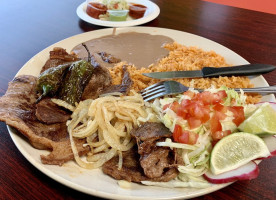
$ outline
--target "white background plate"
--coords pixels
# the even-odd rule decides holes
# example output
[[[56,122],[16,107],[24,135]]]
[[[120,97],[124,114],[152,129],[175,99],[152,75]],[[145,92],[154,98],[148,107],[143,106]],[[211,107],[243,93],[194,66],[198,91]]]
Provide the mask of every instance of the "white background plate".
[[[134,26],[146,23],[154,19],[159,15],[160,11],[159,7],[154,3],[148,0],[127,0],[127,2],[141,4],[147,7],[147,9],[144,15],[144,17],[138,19],[126,21],[117,21],[119,22],[111,21],[105,21],[93,18],[89,16],[86,12],[87,3],[85,2],[78,6],[77,11],[76,11],[78,16],[83,20],[89,23],[102,26],[111,27],[123,27]]]
[[[131,183],[131,189],[123,189],[118,186],[117,181],[103,174],[100,169],[92,170],[86,170],[79,167],[72,161],[67,163],[62,167],[50,165],[42,165],[40,158],[40,154],[47,154],[50,152],[34,149],[26,139],[11,128],[8,127],[11,136],[16,146],[26,159],[42,172],[62,184],[82,192],[96,196],[112,199],[176,199],[191,198],[207,194],[220,189],[230,184],[211,185],[213,186],[204,189],[186,188],[162,188]],[[130,32],[134,31],[144,33],[149,33],[155,35],[164,35],[170,37],[179,43],[188,46],[196,46],[201,48],[204,50],[212,50],[225,57],[227,62],[234,65],[248,64],[248,62],[236,53],[225,47],[215,42],[202,37],[184,32],[169,29],[146,27],[131,27],[129,28],[121,28],[117,29],[117,33]],[[68,38],[50,46],[39,53],[29,60],[20,70],[16,76],[24,74],[37,76],[49,56],[49,51],[53,49],[53,47],[62,47],[69,51],[71,51],[73,47],[80,43],[88,40],[106,35],[112,34],[113,28],[88,32]],[[256,76],[251,79],[252,83],[256,86],[269,86],[262,76]],[[262,101],[275,101],[275,97],[273,95],[270,95],[263,97]]]

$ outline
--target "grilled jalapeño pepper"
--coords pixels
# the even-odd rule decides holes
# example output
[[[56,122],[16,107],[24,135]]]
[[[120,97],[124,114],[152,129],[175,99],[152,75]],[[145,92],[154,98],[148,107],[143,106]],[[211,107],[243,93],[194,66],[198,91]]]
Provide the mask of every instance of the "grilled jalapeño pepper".
[[[41,95],[37,100],[36,102],[38,103],[42,98],[48,95],[53,96],[58,90],[60,86],[63,76],[68,68],[69,68],[72,63],[65,63],[67,64],[59,65],[60,66],[50,68],[41,73],[39,77],[38,76],[37,87],[37,91],[42,94]]]
[[[92,75],[94,67],[91,64],[91,57],[89,52],[85,44],[82,44],[86,49],[88,52],[88,61],[84,60],[81,60],[73,63],[70,67],[66,75],[65,76],[59,95],[60,99],[61,99],[72,105],[75,105],[75,102],[79,102],[81,99],[82,94],[85,87],[89,81]]]

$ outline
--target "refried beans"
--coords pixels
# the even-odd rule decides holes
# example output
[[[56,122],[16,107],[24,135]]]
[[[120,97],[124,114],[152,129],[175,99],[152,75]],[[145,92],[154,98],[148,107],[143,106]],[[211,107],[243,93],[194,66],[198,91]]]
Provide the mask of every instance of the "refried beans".
[[[107,67],[112,67],[114,64],[107,63],[102,60],[98,54],[98,53],[103,52],[110,54],[115,57],[123,61],[125,61],[136,66],[137,68],[146,67],[157,62],[164,57],[168,55],[169,51],[162,46],[165,44],[174,42],[172,41],[174,40],[166,36],[158,35],[153,35],[145,33],[129,32],[127,33],[123,33],[116,35],[110,35],[90,40],[85,42],[91,54],[95,56],[97,62]],[[73,48],[72,52],[78,55],[77,56],[82,58],[87,57],[87,52],[84,47],[80,44]]]

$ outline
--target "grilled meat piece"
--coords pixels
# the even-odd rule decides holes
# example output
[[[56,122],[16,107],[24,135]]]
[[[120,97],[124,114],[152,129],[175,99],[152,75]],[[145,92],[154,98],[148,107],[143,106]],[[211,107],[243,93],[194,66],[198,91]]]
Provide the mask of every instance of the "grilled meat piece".
[[[35,115],[36,111],[36,105],[35,103],[37,98],[36,87],[37,78],[33,76],[29,75],[22,75],[17,77],[10,83],[5,95],[0,98],[0,120],[13,127],[29,139],[30,143],[37,149],[47,149],[52,152],[48,155],[41,155],[42,163],[47,164],[54,164],[61,165],[66,162],[74,158],[69,139],[65,122],[52,124],[48,125],[39,121]],[[80,156],[88,152],[89,148],[81,146],[86,142],[83,140],[75,140]]]
[[[92,76],[90,80],[86,86],[83,92],[82,96],[82,100],[89,99],[95,99],[99,97],[99,96],[105,88],[108,88],[112,83],[112,79],[108,69],[105,67],[100,66],[95,60],[94,57],[91,57],[91,63],[94,67],[94,70]]]
[[[42,68],[40,73],[41,73],[46,70],[50,68],[55,67],[62,64],[73,62],[79,60],[75,54],[68,54],[65,49],[59,47],[55,47],[51,52],[50,50],[50,57],[46,62],[44,66]]]
[[[170,148],[164,147],[157,147],[155,142],[162,141],[167,137],[171,137],[171,132],[163,124],[159,123],[146,122],[142,126],[132,130],[131,135],[135,137],[137,142],[137,146],[126,152],[123,152],[123,166],[121,170],[118,169],[118,156],[113,158],[104,164],[102,168],[103,172],[111,176],[116,179],[121,180],[125,180],[133,182],[140,182],[145,180],[154,181],[160,181],[165,182],[169,181],[174,178],[178,175],[178,171],[175,164],[174,157],[174,152]]]
[[[170,173],[174,171],[172,177],[175,178],[179,172],[175,169],[174,160],[174,152],[166,147],[160,147],[156,146],[156,142],[163,141],[165,138],[173,136],[169,129],[165,127],[162,123],[146,122],[141,126],[136,129],[132,130],[131,134],[135,137],[137,142],[138,148],[138,152],[140,155],[140,164],[143,169],[145,175],[150,178],[154,179],[158,179],[162,177],[166,173],[170,170]]]
[[[41,100],[37,105],[36,103],[36,112],[35,114],[38,120],[44,123],[49,124],[59,123],[66,122],[70,117],[71,113],[69,112],[67,112],[54,103],[52,102],[50,98],[49,98]]]
[[[135,137],[138,145],[138,153],[141,155],[150,153],[155,147],[156,149],[156,145],[155,145],[157,141],[164,138],[168,138],[172,136],[172,134],[169,129],[165,127],[162,123],[146,122],[141,126],[135,129],[131,132],[132,136]]]
[[[123,164],[122,169],[118,170],[118,165],[119,157],[117,156],[106,162],[102,167],[103,172],[111,176],[117,180],[125,180],[131,182],[136,182],[138,183],[144,180],[147,180],[147,178],[144,174],[142,169],[139,163],[139,155],[137,152],[137,147],[129,150],[130,151],[123,152]]]
[[[140,160],[141,167],[145,170],[144,171],[145,175],[150,178],[156,178],[161,177],[163,173],[165,168],[169,168],[171,163],[172,165],[173,163],[173,161],[171,157],[169,157],[169,155],[170,149],[166,148],[164,148],[158,147],[160,148],[156,148],[150,152],[151,153],[141,155]]]
[[[126,181],[139,183],[146,180],[150,181],[163,182],[167,182],[176,177],[178,173],[176,168],[171,168],[165,171],[162,175],[162,176],[155,178],[150,178],[145,175],[143,170],[140,165],[139,160],[139,155],[137,152],[137,146],[129,150],[130,151],[123,152],[123,165],[121,169],[119,171],[118,167],[118,163],[119,157],[117,156],[106,162],[102,167],[103,172],[108,175],[116,179],[117,180],[126,180]]]

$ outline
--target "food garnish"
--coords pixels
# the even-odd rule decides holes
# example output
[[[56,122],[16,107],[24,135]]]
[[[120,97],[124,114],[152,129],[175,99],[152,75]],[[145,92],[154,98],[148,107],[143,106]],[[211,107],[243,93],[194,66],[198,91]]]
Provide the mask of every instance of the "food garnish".
[[[269,103],[267,102],[265,103],[264,103],[255,110],[253,114],[241,123],[238,128],[241,132],[242,131],[254,134],[259,134],[266,135],[264,134],[276,135],[276,113]]]
[[[235,169],[247,163],[252,160],[262,157],[269,157],[270,153],[266,145],[263,140],[259,137],[255,135],[249,133],[241,132],[236,132],[238,133],[233,133],[223,138],[216,144],[212,150],[210,160],[210,168],[212,173],[216,175]]]
[[[208,171],[203,175],[205,179],[209,181],[210,183],[219,184],[231,182],[239,180],[250,180],[256,178],[259,174],[259,170],[258,165],[253,161],[251,161],[244,165],[243,165],[240,167],[233,170],[229,171],[216,175],[214,174],[210,171]]]

